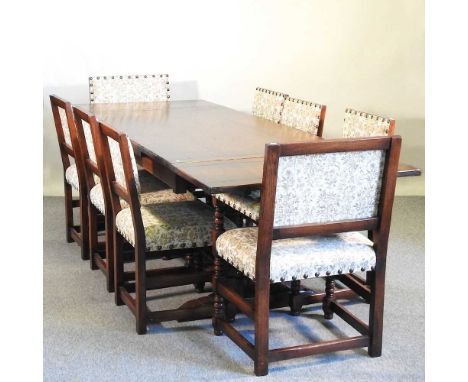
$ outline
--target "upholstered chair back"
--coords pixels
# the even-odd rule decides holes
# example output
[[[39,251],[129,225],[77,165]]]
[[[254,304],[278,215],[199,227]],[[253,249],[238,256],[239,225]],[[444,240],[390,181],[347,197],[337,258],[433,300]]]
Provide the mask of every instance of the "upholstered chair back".
[[[59,143],[61,145],[65,144],[72,148],[72,142],[71,138],[68,118],[71,117],[67,113],[68,106],[71,108],[70,102],[68,102],[52,94],[50,97],[53,116]]]
[[[252,114],[259,117],[272,121],[276,123],[279,123],[281,119],[281,115],[283,108],[287,95],[282,93],[257,87],[255,93],[253,103]]]
[[[347,108],[345,111],[345,115],[343,129],[343,137],[348,138],[364,137],[393,135],[395,125],[395,121],[391,119]]]
[[[119,142],[108,136],[108,140],[111,157],[111,161],[116,182],[122,187],[127,190],[127,186],[121,150]],[[140,185],[139,181],[138,170],[132,145],[130,140],[127,135],[125,138],[128,143],[128,156],[129,156],[134,179],[137,191],[140,192]]]
[[[81,149],[81,154],[83,158],[83,164],[84,174],[82,174],[86,179],[88,188],[89,190],[96,184],[101,182],[101,177],[99,164],[97,158],[97,152],[92,131],[97,125],[97,121],[94,115],[88,113],[77,107],[73,107],[73,111],[75,119],[77,139]]]
[[[281,116],[280,123],[287,126],[291,127],[316,135],[321,136],[322,134],[324,117],[325,117],[326,106],[319,104],[289,97],[285,101]]]
[[[63,134],[64,140],[68,145],[72,146],[71,134],[70,133],[70,128],[68,125],[67,114],[65,109],[61,107],[58,107],[58,111],[60,118],[60,124],[59,128],[62,130]]]
[[[52,94],[50,97],[52,111],[62,160],[63,166],[65,171],[70,165],[70,160],[74,161],[78,151],[79,151],[78,143],[74,139],[76,136],[76,131],[74,118],[71,103],[60,98]]]
[[[279,157],[278,173],[275,206],[274,226],[281,226],[331,222],[374,217],[377,213],[385,159],[385,152],[381,150],[337,152],[292,156]]]
[[[158,74],[154,75],[128,75],[98,76],[89,78],[89,94],[91,103],[116,103],[139,102],[168,101],[170,97],[169,79],[168,74]]]
[[[76,110],[79,110],[76,108],[74,108],[75,120],[79,122],[79,127],[77,123],[77,128],[78,138],[85,138],[80,140],[80,142],[83,142],[86,149],[86,155],[91,162],[97,166],[96,153],[95,146],[94,148],[93,138],[90,125],[88,121],[78,116]]]

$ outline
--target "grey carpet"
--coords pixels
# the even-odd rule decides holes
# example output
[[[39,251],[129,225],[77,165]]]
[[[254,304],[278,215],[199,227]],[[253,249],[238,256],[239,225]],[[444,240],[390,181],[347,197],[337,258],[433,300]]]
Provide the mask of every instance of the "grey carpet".
[[[213,337],[210,320],[182,323],[170,322],[152,328],[147,335],[136,335],[133,316],[126,307],[115,307],[112,295],[105,291],[103,275],[98,271],[90,271],[88,262],[81,261],[77,245],[65,243],[63,198],[44,198],[44,381],[143,381],[258,380],[253,373],[253,362],[225,336]],[[396,198],[390,241],[388,260],[383,355],[379,358],[369,358],[365,349],[297,359],[270,364],[269,380],[316,380],[322,382],[348,380],[371,381],[424,381],[424,198],[418,197]],[[323,321],[321,309],[316,306],[307,309],[301,317],[292,317],[283,311],[273,312],[271,322],[271,347],[290,346],[320,339],[358,334],[337,317],[332,321]],[[188,299],[201,296],[190,287],[155,293],[151,303],[152,308],[178,305]],[[252,338],[252,324],[240,315],[234,324],[248,337]],[[368,305],[349,302],[346,306],[363,319],[367,317]]]

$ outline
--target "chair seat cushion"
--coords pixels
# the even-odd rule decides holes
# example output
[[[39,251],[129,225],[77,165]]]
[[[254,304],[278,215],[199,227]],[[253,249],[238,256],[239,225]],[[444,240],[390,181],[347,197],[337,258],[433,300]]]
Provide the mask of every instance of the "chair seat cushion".
[[[72,164],[66,169],[65,174],[65,178],[68,184],[70,184],[75,190],[79,191],[79,186],[78,175],[77,171],[76,164]]]
[[[270,268],[270,278],[272,282],[287,281],[295,279],[304,279],[310,277],[320,277],[362,271],[368,271],[375,266],[376,259],[372,242],[363,235],[357,232],[342,233],[324,236],[313,236],[301,238],[274,240],[272,246]],[[232,229],[226,232],[217,238],[216,247],[218,255],[251,279],[255,279],[255,264],[258,234],[258,227]]]
[[[79,191],[79,183],[77,169],[76,164],[71,164],[67,169],[65,173],[65,177],[68,184],[69,183],[75,190]],[[93,175],[96,184],[100,183],[100,179],[97,175]]]
[[[140,194],[140,203],[143,205],[161,203],[170,203],[175,202],[192,201],[196,199],[191,193],[187,192],[183,194],[176,194],[170,189],[161,189],[163,190],[148,192]],[[96,184],[91,190],[89,195],[91,203],[103,214],[105,214],[105,205],[102,187],[101,184]],[[122,208],[129,208],[128,203],[121,199],[121,204]],[[144,189],[143,184],[142,182],[142,189]]]
[[[258,192],[250,192],[250,194],[245,195],[239,192],[225,193],[216,194],[215,197],[222,202],[234,209],[240,212],[251,219],[257,222],[259,220],[260,206],[260,193],[258,189]]]
[[[211,231],[213,227],[214,216],[213,210],[203,203],[199,201],[186,201],[177,203],[164,203],[141,206],[141,214],[144,227],[146,242],[146,250],[153,251],[167,250],[179,248],[211,246]],[[131,245],[135,246],[135,235],[131,212],[129,208],[125,208],[118,213],[116,217],[116,227],[118,231]],[[225,219],[224,224],[226,229],[231,229],[236,226],[229,219]]]

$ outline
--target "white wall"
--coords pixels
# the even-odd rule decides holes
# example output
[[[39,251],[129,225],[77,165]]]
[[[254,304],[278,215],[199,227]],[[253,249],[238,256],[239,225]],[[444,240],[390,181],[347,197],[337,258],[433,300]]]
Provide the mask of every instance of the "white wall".
[[[371,0],[211,1],[165,1],[142,2],[137,1],[102,4],[79,2],[71,9],[65,9],[60,1],[49,13],[44,25],[50,32],[51,39],[45,44],[44,81],[44,195],[62,195],[61,166],[49,104],[48,94],[55,93],[75,103],[87,102],[87,79],[89,75],[110,74],[169,73],[175,99],[201,98],[249,112],[254,88],[260,86],[286,92],[293,96],[326,104],[325,137],[340,136],[344,110],[347,106],[395,118],[398,133],[403,136],[402,160],[424,167],[424,0]],[[424,195],[424,177],[398,180],[398,194]]]

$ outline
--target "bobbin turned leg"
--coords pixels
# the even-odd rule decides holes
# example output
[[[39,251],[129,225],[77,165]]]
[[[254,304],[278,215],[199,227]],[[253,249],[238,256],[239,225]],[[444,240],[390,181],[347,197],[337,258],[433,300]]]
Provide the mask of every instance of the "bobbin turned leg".
[[[332,319],[333,317],[333,312],[331,309],[330,305],[333,300],[334,300],[335,280],[331,277],[326,277],[325,280],[326,284],[325,291],[325,296],[323,300],[323,304],[322,305],[324,313],[324,318],[327,319]]]
[[[213,323],[214,333],[217,337],[223,334],[223,333],[218,324],[219,320],[225,319],[225,313],[224,300],[217,292],[217,283],[221,274],[222,267],[221,262],[221,258],[215,254],[214,265],[213,286],[214,290],[213,309]]]
[[[224,221],[223,214],[221,210],[219,205],[214,197],[212,199],[212,203],[215,209],[214,229],[212,231],[212,248],[214,260],[214,272],[212,280],[214,294],[213,301],[213,317],[212,322],[213,324],[214,334],[218,336],[223,333],[218,324],[218,321],[225,318],[224,309],[224,303],[223,299],[217,292],[217,282],[221,274],[221,259],[218,255],[216,249],[216,241],[219,236],[224,232]]]
[[[291,315],[296,316],[300,315],[302,305],[297,297],[299,296],[300,289],[301,283],[300,285],[300,280],[293,280],[291,283],[289,299],[290,313]]]

